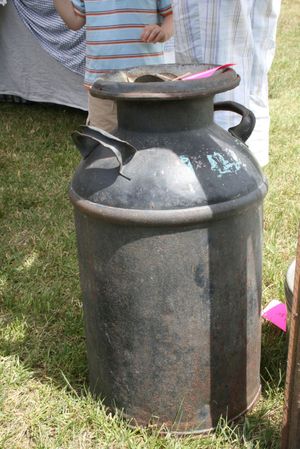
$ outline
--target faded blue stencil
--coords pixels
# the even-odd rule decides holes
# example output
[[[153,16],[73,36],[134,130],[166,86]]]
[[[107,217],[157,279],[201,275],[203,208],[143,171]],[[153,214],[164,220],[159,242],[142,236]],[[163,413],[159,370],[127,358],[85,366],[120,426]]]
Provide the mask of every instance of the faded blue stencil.
[[[218,173],[217,177],[220,177],[225,174],[230,173],[237,173],[240,169],[242,164],[238,161],[233,161],[231,162],[225,159],[220,153],[215,152],[211,155],[207,155],[207,158],[210,164],[212,172],[213,171],[219,172]]]
[[[183,162],[186,166],[187,164],[187,167],[194,171],[193,167],[190,160],[188,156],[184,155],[180,155],[179,157],[182,163]]]

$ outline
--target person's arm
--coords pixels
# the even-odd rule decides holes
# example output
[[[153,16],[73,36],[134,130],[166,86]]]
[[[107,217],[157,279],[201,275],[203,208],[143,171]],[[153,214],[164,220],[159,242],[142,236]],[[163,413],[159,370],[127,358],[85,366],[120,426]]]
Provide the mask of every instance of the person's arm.
[[[61,17],[67,26],[72,30],[77,30],[81,28],[85,25],[85,15],[83,14],[79,11],[74,9],[74,7],[71,1],[69,0],[53,0],[54,5],[58,13]]]
[[[142,34],[141,38],[143,42],[151,43],[164,42],[168,40],[172,37],[173,33],[173,16],[172,12],[167,15],[163,17],[163,21],[161,25],[149,25],[145,26]]]

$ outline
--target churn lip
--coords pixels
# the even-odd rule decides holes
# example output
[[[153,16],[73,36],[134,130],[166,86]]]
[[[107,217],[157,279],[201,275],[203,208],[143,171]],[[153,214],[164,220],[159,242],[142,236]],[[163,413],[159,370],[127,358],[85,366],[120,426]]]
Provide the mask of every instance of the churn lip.
[[[98,204],[83,198],[77,194],[71,184],[69,192],[69,196],[74,207],[84,214],[103,221],[127,225],[152,226],[163,226],[194,225],[211,221],[215,221],[243,211],[249,207],[262,201],[266,194],[268,189],[267,180],[263,178],[262,183],[254,190],[243,196],[229,200],[229,201],[183,209],[159,210],[128,209]]]
[[[195,73],[217,67],[216,64],[165,64],[157,65],[141,66],[126,70],[115,70],[103,75],[95,81],[90,91],[92,96],[104,99],[110,99],[119,100],[123,99],[130,100],[176,100],[197,97],[209,96],[232,89],[239,85],[240,81],[240,76],[231,68],[220,70],[210,77],[196,80],[185,81],[139,82],[131,82],[125,81],[129,75],[132,80],[146,74],[153,75],[156,73],[172,73],[178,76],[188,72]]]

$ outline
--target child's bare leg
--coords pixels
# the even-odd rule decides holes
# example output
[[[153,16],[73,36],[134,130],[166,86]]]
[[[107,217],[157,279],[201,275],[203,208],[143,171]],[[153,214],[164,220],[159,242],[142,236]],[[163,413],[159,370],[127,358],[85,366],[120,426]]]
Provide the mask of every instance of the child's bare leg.
[[[105,100],[94,97],[89,93],[88,98],[88,116],[87,123],[88,125],[103,129],[108,132],[110,132],[117,127],[117,111],[115,102],[111,100]]]

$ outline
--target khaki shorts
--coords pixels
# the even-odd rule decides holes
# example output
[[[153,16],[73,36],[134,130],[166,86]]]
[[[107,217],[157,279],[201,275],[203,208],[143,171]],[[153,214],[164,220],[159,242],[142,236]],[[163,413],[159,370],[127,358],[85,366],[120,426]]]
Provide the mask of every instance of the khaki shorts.
[[[90,92],[88,95],[88,112],[87,125],[93,126],[99,128],[100,128],[108,132],[110,132],[117,127],[117,112],[116,103],[111,100],[105,100],[91,96]]]

